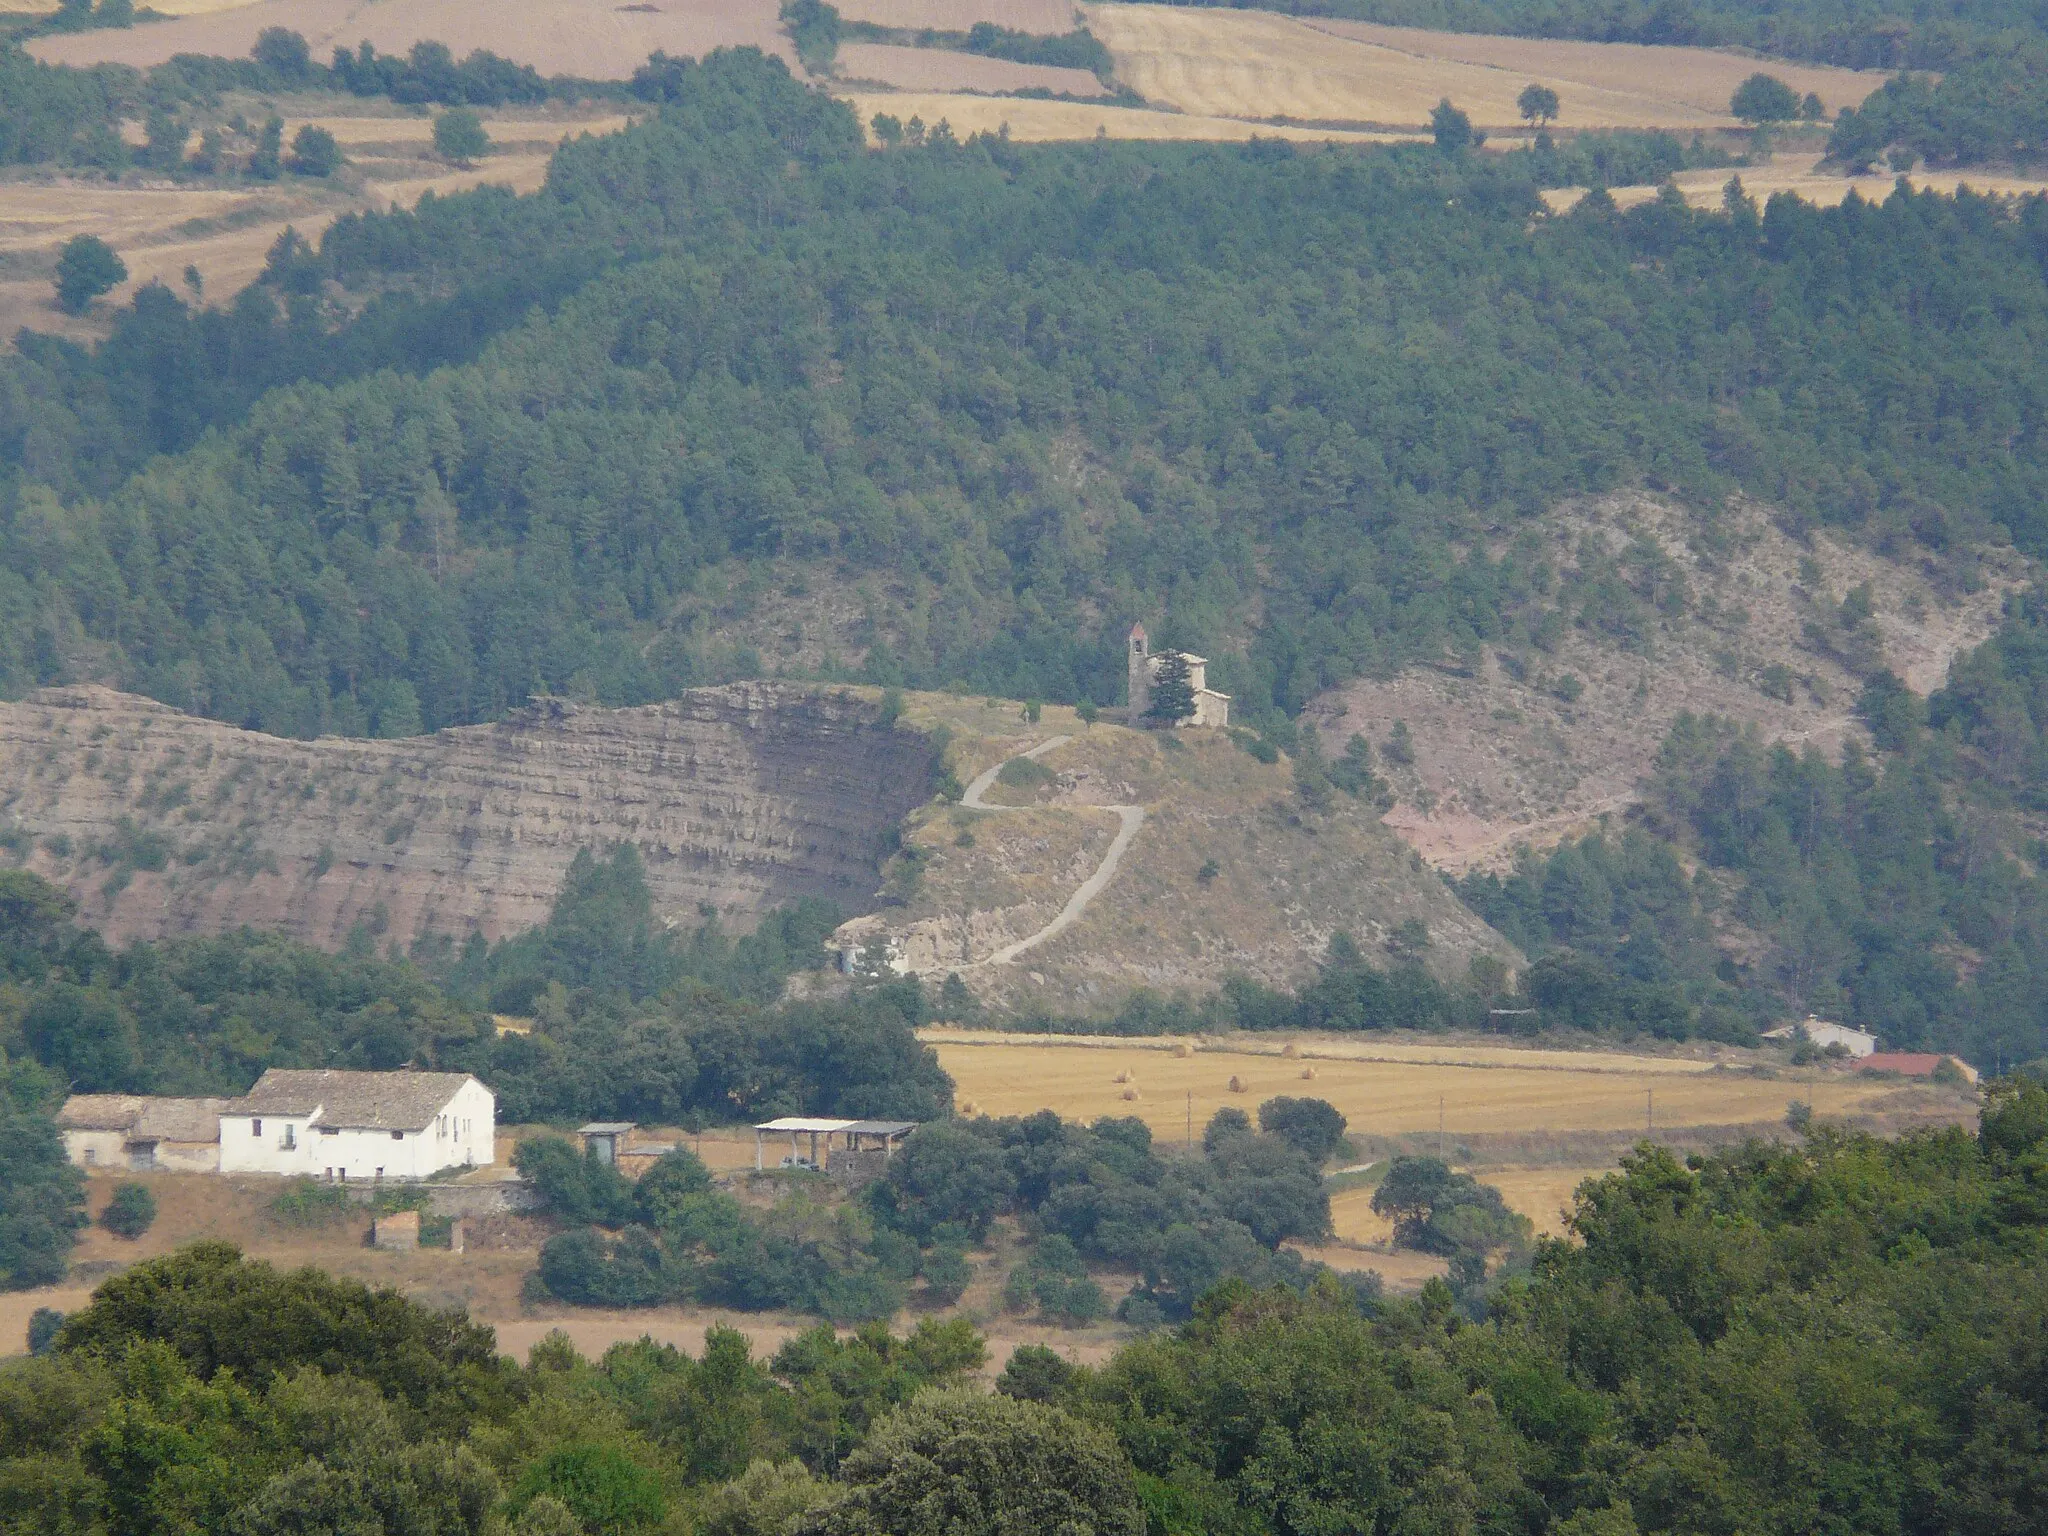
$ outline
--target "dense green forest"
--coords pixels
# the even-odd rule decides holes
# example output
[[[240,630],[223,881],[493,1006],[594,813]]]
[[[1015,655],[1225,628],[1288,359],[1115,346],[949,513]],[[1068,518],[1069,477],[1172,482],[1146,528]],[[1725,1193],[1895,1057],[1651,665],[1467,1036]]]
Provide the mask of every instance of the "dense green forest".
[[[988,1393],[966,1387],[986,1350],[966,1322],[802,1334],[763,1360],[732,1330],[712,1329],[702,1359],[642,1340],[586,1361],[559,1335],[537,1344],[524,1367],[494,1359],[490,1331],[312,1271],[288,1277],[213,1244],[135,1266],[62,1324],[47,1355],[0,1367],[0,1521],[33,1532],[509,1531],[510,1536],[677,1531],[812,1536],[947,1528],[1026,1536],[1092,1531],[1308,1536],[1321,1532],[1733,1533],[1894,1532],[1906,1536],[1995,1536],[2038,1524],[2048,1389],[2043,1371],[2048,1089],[2016,1081],[1993,1092],[1978,1135],[1951,1129],[1889,1141],[1817,1130],[1802,1147],[1747,1145],[1685,1163],[1650,1145],[1576,1195],[1571,1242],[1544,1243],[1531,1273],[1496,1287],[1475,1320],[1438,1280],[1413,1299],[1229,1281],[1204,1292],[1183,1325],[1156,1329],[1092,1367],[1039,1347],[1018,1350]]]
[[[1920,541],[1968,581],[1968,541],[2007,534],[2031,550],[2048,538],[2035,505],[2046,210],[1925,196],[1820,211],[1788,199],[1706,215],[1671,205],[1543,218],[1531,164],[1422,149],[1297,155],[1281,147],[935,145],[870,153],[847,112],[752,54],[649,66],[638,89],[668,100],[659,123],[563,148],[539,196],[484,192],[334,225],[316,252],[289,242],[233,314],[195,316],[168,290],[150,289],[97,354],[40,342],[0,370],[7,569],[0,579],[0,677],[10,691],[88,670],[180,705],[281,733],[371,730],[401,683],[427,726],[490,717],[540,687],[620,703],[654,698],[731,671],[731,653],[670,619],[689,594],[724,589],[723,562],[792,555],[882,574],[905,594],[877,610],[867,677],[1066,700],[1121,694],[1119,626],[1136,616],[1217,658],[1217,678],[1251,718],[1272,717],[1353,672],[1463,657],[1546,618],[1546,570],[1497,536],[1570,492],[1649,483],[1709,506],[1735,488],[1891,543]],[[322,306],[329,281],[374,300],[358,319]],[[436,352],[476,360],[420,374]]]

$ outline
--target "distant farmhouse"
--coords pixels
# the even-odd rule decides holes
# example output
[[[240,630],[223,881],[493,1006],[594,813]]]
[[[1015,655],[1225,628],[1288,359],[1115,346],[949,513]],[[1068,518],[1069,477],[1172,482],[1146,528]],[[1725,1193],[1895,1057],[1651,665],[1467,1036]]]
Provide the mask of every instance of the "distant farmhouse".
[[[1795,1040],[1803,1035],[1814,1047],[1824,1051],[1838,1044],[1852,1058],[1867,1058],[1877,1050],[1879,1040],[1875,1035],[1852,1027],[1821,1020],[1810,1014],[1803,1022],[1783,1025],[1765,1032],[1762,1038],[1773,1040]]]
[[[1142,624],[1134,624],[1129,634],[1128,670],[1129,722],[1133,727],[1141,725],[1151,708],[1151,688],[1168,656],[1179,655],[1186,663],[1194,701],[1194,714],[1176,724],[1220,728],[1228,725],[1231,696],[1208,688],[1206,682],[1206,658],[1183,652],[1149,650],[1148,636]]]
[[[242,1098],[154,1098],[125,1095],[77,1095],[68,1100],[57,1117],[69,1158],[80,1166],[309,1176],[333,1181],[418,1180],[450,1168],[489,1165],[494,1161],[495,1099],[491,1092],[469,1074],[270,1069]]]

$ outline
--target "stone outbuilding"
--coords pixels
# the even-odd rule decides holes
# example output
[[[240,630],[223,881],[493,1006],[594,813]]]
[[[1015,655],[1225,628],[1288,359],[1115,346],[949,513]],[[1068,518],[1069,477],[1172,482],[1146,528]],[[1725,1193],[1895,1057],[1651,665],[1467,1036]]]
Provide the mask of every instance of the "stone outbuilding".
[[[181,1098],[120,1094],[80,1094],[69,1097],[58,1113],[57,1123],[69,1160],[80,1167],[137,1171],[166,1170],[214,1173],[220,1166],[220,1116],[233,1099],[203,1097]]]

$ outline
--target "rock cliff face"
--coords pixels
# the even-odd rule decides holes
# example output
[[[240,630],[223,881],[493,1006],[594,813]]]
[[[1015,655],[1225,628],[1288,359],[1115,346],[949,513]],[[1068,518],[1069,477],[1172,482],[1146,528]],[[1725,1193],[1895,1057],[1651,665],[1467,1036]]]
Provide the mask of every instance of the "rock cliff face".
[[[922,735],[881,725],[875,705],[851,692],[754,682],[695,691],[669,704],[617,711],[543,700],[508,721],[395,741],[290,741],[247,732],[93,685],[48,689],[0,707],[0,840],[26,865],[67,889],[110,941],[251,925],[338,947],[360,922],[387,942],[430,934],[502,936],[544,921],[575,851],[629,840],[640,847],[659,910],[683,923],[714,907],[730,928],[746,928],[764,908],[817,894],[854,913],[873,906],[887,833],[931,793],[932,746]]]

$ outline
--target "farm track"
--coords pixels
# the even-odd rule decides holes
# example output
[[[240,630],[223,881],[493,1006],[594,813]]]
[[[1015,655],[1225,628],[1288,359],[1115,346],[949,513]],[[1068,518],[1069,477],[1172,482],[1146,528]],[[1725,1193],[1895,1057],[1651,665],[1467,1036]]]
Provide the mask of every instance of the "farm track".
[[[1113,878],[1121,858],[1145,820],[1144,808],[1133,805],[1088,806],[1118,815],[1121,825],[1096,870],[1076,888],[1058,914],[1035,933],[1002,948],[968,968],[1008,964],[1024,953],[1071,927]],[[985,812],[1005,812],[1024,808],[988,804],[984,797],[1005,765],[1020,758],[1034,760],[1074,738],[1060,734],[986,770],[971,783],[961,798],[964,807]]]

